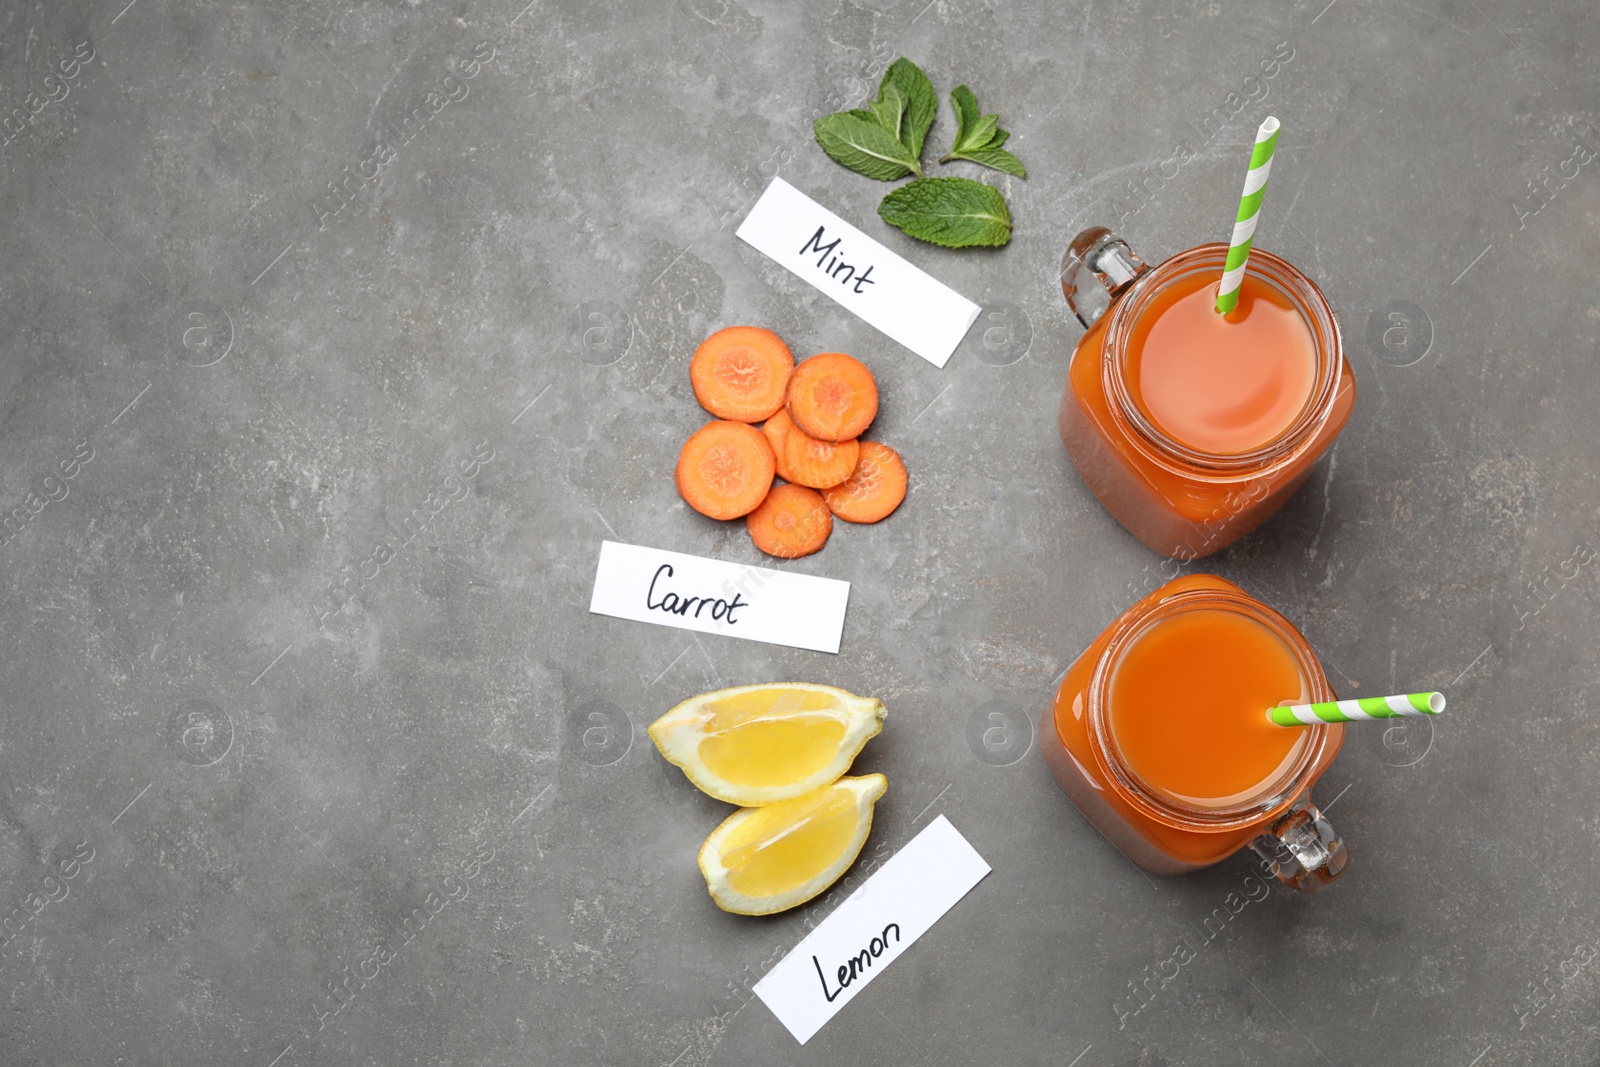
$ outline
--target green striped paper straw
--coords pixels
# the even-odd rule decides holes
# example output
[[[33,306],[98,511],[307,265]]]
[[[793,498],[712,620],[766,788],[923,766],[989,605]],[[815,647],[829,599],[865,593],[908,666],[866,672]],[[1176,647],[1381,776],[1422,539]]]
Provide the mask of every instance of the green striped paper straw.
[[[1268,709],[1267,716],[1272,723],[1282,726],[1295,726],[1358,721],[1439,714],[1446,708],[1446,697],[1438,692],[1419,693],[1281,706]]]
[[[1280,123],[1275,117],[1270,116],[1259,126],[1229,247],[1216,301],[1216,311],[1223,314],[1233,311],[1237,304],[1270,169],[1277,142]]]

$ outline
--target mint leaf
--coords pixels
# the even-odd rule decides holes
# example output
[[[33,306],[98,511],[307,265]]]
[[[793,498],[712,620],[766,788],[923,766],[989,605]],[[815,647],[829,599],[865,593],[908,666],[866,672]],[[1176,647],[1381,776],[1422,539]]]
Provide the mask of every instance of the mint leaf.
[[[951,92],[951,100],[957,115],[957,129],[951,151],[939,161],[947,162],[953,159],[964,159],[1022,178],[1026,177],[1025,167],[1015,156],[1000,147],[1010,135],[999,128],[997,115],[981,115],[974,94],[963,84]]]
[[[997,147],[986,147],[962,153],[954,158],[965,159],[1020,178],[1026,178],[1025,168],[1019,159],[1008,151]]]
[[[999,191],[986,184],[967,178],[920,178],[888,193],[879,205],[878,214],[887,222],[914,238],[949,248],[979,246],[996,247],[1005,245],[1011,238],[1012,221],[1004,200]]]
[[[921,174],[920,164],[905,144],[875,121],[869,121],[847,111],[814,120],[815,138],[827,154],[837,162],[870,178],[887,181],[898,179],[909,173]]]
[[[902,56],[887,68],[880,85],[894,85],[905,99],[905,112],[899,136],[914,158],[920,160],[925,137],[934,119],[937,108],[937,97],[930,80],[918,66]]]
[[[899,141],[905,111],[906,99],[902,92],[894,85],[886,84],[880,86],[878,99],[870,105],[871,111],[878,123]]]
[[[951,97],[957,116],[957,128],[951,155],[987,146],[998,131],[997,115],[981,116],[974,94],[967,86],[961,85],[951,92]]]
[[[967,86],[962,85],[951,91],[951,101],[956,113],[957,123],[956,143],[959,145],[963,139],[962,131],[968,129],[976,124],[980,116],[980,112],[976,102],[975,96]]]

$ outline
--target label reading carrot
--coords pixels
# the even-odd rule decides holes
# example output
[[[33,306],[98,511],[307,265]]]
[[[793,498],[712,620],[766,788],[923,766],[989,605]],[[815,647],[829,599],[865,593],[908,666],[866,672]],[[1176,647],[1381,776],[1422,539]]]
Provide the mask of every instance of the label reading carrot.
[[[829,653],[838,653],[851,584],[845,581],[720,561],[697,556],[604,540],[601,547],[590,607],[594,614]],[[782,508],[782,499],[756,520],[763,537],[770,535],[786,557],[814,552],[826,538],[832,520],[813,491],[783,486],[799,499]]]

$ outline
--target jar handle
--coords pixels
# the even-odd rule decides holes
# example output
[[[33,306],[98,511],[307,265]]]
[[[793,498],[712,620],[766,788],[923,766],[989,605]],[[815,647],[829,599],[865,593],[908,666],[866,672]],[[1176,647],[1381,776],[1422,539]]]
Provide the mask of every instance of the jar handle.
[[[1149,268],[1121,238],[1105,227],[1092,227],[1081,232],[1073,240],[1063,258],[1060,279],[1067,304],[1085,328],[1092,326],[1130,285]],[[1090,278],[1099,284],[1089,285]]]
[[[1249,847],[1270,865],[1273,874],[1286,884],[1303,892],[1317,892],[1341,877],[1349,867],[1349,854],[1341,839],[1312,801],[1308,793],[1270,828],[1268,832],[1254,839]]]

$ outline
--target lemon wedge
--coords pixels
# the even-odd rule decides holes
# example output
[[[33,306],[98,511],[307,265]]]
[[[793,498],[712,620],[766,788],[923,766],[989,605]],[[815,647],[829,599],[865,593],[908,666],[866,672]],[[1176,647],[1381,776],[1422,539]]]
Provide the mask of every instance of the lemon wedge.
[[[720,689],[682,702],[653,723],[647,731],[665,758],[682,769],[694,784],[713,797],[747,808],[800,797],[840,778],[868,739],[879,733],[887,710],[881,702],[832,687],[801,683],[778,683]]]
[[[699,866],[715,903],[726,912],[747,915],[766,915],[787,910],[822,893],[847,870],[859,854],[871,828],[874,803],[886,792],[887,780],[881,773],[857,777],[844,777],[805,796],[735,813],[710,834],[699,853]]]

